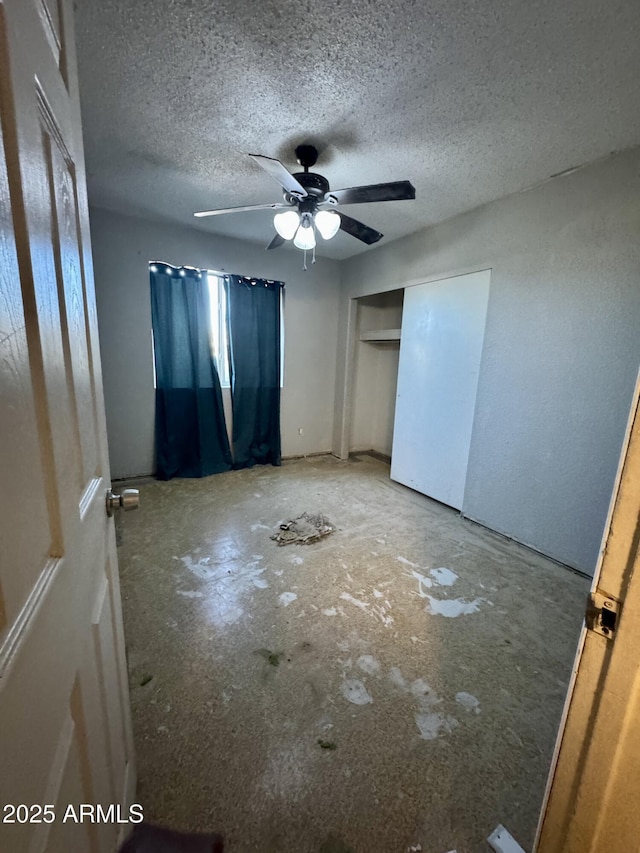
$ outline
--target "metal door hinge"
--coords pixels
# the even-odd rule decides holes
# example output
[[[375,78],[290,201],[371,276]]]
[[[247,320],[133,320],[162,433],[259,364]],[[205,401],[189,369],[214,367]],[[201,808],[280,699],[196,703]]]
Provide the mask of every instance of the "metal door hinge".
[[[613,639],[617,627],[621,605],[618,601],[596,590],[588,596],[585,618],[586,625],[588,629],[608,639]]]

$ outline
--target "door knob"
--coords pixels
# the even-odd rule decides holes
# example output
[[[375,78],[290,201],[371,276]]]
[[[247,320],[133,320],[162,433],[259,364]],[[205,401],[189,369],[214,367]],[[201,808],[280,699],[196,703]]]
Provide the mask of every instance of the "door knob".
[[[106,496],[106,512],[109,517],[113,516],[114,511],[121,508],[126,511],[137,509],[139,506],[139,490],[135,489],[124,489],[121,494],[114,494],[111,488],[108,488]]]

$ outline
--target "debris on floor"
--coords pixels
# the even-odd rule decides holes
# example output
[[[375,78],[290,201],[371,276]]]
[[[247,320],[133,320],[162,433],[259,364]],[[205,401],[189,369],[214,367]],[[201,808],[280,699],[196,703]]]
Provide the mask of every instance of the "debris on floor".
[[[334,742],[325,740],[319,738],[317,742],[321,749],[326,750],[336,750],[337,746]]]
[[[145,674],[141,679],[140,681],[140,685],[141,687],[146,685],[151,682],[152,678],[153,680],[153,675],[149,674]]]
[[[526,853],[523,849],[515,840],[507,830],[501,825],[500,824],[488,838],[487,841],[496,853]]]
[[[279,531],[271,536],[272,540],[276,541],[279,546],[291,544],[310,544],[331,533],[337,528],[327,520],[323,514],[313,515],[305,513],[280,525]]]
[[[418,845],[408,847],[406,853],[421,853],[423,848],[422,848],[421,844],[416,844]],[[455,850],[450,850],[452,851],[448,851],[448,853],[457,853],[457,851]]]
[[[255,654],[260,656],[264,658],[270,665],[275,667],[279,666],[281,658],[285,657],[284,656],[284,652],[274,652],[266,648],[262,648],[255,650]]]

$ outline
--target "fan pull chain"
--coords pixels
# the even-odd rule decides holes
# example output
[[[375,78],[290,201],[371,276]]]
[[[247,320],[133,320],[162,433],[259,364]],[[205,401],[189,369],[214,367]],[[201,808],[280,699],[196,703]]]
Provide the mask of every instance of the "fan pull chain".
[[[307,261],[306,263],[307,250],[305,249],[303,253],[304,257],[303,268],[304,271],[307,271]]]
[[[313,247],[312,256],[312,265],[316,263],[315,246]]]

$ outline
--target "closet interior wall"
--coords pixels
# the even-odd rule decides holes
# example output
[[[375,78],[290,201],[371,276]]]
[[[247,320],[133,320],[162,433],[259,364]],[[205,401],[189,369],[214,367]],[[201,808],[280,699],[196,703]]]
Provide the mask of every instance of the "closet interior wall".
[[[399,337],[397,333],[401,326],[404,289],[398,289],[360,298],[357,302],[356,336],[350,444],[350,452],[373,450],[387,457],[391,456],[399,356]],[[384,332],[385,336],[377,340],[362,340],[371,334]]]

